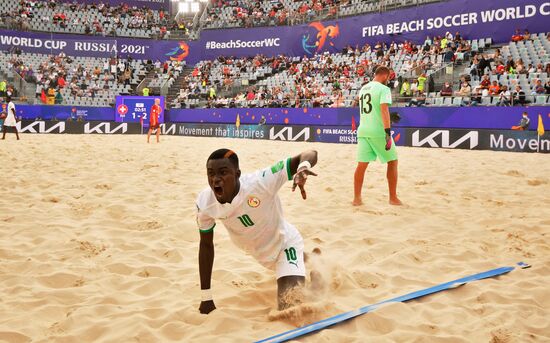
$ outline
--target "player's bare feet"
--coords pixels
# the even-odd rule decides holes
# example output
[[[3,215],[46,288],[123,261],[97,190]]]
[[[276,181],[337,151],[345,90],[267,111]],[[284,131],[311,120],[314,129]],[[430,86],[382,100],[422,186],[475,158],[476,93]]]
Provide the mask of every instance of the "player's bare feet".
[[[352,205],[355,206],[359,206],[363,205],[362,199],[355,199],[352,201]]]
[[[400,206],[404,204],[396,197],[394,198],[390,198],[389,202],[390,204],[391,205]]]

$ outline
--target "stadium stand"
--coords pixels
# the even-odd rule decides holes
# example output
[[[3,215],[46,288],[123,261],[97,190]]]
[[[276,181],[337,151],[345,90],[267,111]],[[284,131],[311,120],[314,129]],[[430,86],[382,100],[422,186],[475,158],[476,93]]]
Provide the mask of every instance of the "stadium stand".
[[[193,28],[193,22],[182,18],[177,20],[171,19],[162,11],[132,7],[125,5],[111,7],[100,2],[96,4],[66,3],[54,1],[28,1],[9,0],[0,2],[0,10],[3,27],[24,31],[39,31],[93,35],[129,37],[167,39],[172,35],[187,35]]]
[[[384,1],[366,0],[313,0],[303,1],[281,0],[274,1],[224,0],[211,0],[205,14],[205,18],[201,20],[201,27],[207,29],[238,27],[269,26],[278,25],[292,25],[319,20],[326,20],[372,12],[380,12],[403,7],[416,6],[439,1],[441,0],[388,0]]]
[[[426,40],[423,45],[415,45],[410,42],[400,44],[392,43],[388,45],[379,43],[372,47],[368,44],[362,47],[348,47],[342,52],[331,54],[327,52],[309,58],[280,56],[272,59],[267,59],[263,56],[235,61],[222,58],[214,62],[204,61],[199,64],[194,75],[188,75],[181,85],[181,91],[178,97],[170,103],[175,107],[185,106],[196,107],[279,107],[283,106],[298,107],[345,107],[353,106],[358,92],[364,83],[372,77],[373,69],[376,65],[382,64],[392,68],[394,74],[391,84],[396,89],[399,85],[399,80],[413,77],[423,84],[427,83],[435,72],[445,67],[441,45],[442,36]],[[458,36],[453,38],[453,45],[464,47],[464,51],[472,51],[471,43]],[[230,79],[233,92],[225,92],[225,96],[217,93],[214,98],[208,94],[211,87],[217,92],[225,88],[227,79]],[[239,71],[234,68],[233,63],[238,63]],[[217,68],[203,68],[212,64]]]
[[[108,106],[114,103],[114,96],[121,94],[130,94],[146,74],[146,61],[99,58],[72,57],[62,54],[55,56],[27,53],[20,54],[0,54],[0,63],[18,74],[29,84],[31,88],[36,89],[35,95],[40,101],[50,104],[69,104],[77,106]],[[52,96],[57,96],[57,100],[52,100]]]

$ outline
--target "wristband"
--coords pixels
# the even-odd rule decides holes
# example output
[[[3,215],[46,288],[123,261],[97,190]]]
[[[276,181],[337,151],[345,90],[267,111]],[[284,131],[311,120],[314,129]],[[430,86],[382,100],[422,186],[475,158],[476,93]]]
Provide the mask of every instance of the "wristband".
[[[310,162],[308,161],[302,161],[299,165],[297,169],[298,170],[299,170],[303,167],[306,167],[306,169],[310,169],[312,167]]]
[[[391,136],[391,128],[386,128],[385,131],[387,135]]]
[[[211,289],[201,289],[201,301],[209,301],[213,300],[212,293]]]

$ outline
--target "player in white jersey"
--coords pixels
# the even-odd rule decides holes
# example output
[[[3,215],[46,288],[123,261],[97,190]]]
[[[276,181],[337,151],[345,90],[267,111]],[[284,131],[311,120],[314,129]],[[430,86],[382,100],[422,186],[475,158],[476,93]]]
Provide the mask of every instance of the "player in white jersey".
[[[7,105],[7,113],[3,124],[2,131],[3,131],[2,140],[4,140],[8,129],[12,130],[16,135],[18,141],[20,139],[16,125],[17,125],[16,116],[16,112],[15,105],[10,96],[9,95],[6,99]]]
[[[283,219],[281,203],[277,193],[286,181],[293,180],[293,191],[299,186],[303,199],[307,199],[304,186],[309,175],[317,175],[310,170],[317,162],[317,151],[309,151],[279,162],[274,165],[251,174],[241,175],[238,158],[232,150],[220,149],[211,154],[207,162],[207,171],[209,187],[200,193],[197,199],[197,221],[200,233],[199,260],[199,269],[201,285],[202,299],[199,309],[201,313],[208,314],[216,308],[213,301],[210,289],[214,254],[213,233],[217,220],[221,221],[228,231],[231,239],[235,245],[251,255],[263,265],[276,272],[278,291],[278,310],[285,309],[293,305],[286,297],[287,293],[297,287],[302,287],[305,281],[304,244],[301,236],[295,227]]]

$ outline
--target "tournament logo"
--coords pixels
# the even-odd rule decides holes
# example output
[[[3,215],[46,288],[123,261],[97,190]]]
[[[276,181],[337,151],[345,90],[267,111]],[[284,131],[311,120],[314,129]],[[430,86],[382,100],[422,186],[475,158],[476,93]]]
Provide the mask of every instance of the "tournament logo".
[[[165,56],[171,56],[169,57],[171,61],[175,61],[182,62],[189,54],[189,47],[187,43],[183,41],[180,41],[178,47],[173,49],[171,52],[165,54]]]
[[[310,35],[306,34],[302,36],[302,46],[305,52],[311,55],[315,52],[319,52],[325,45],[328,42],[330,46],[334,46],[332,39],[336,38],[339,34],[339,28],[338,24],[334,25],[330,25],[325,27],[321,22],[313,22],[308,25],[316,30],[316,36],[315,43],[312,45],[309,43]]]
[[[260,206],[260,201],[257,197],[253,196],[250,196],[248,199],[248,205],[253,208],[258,208],[256,207]]]

